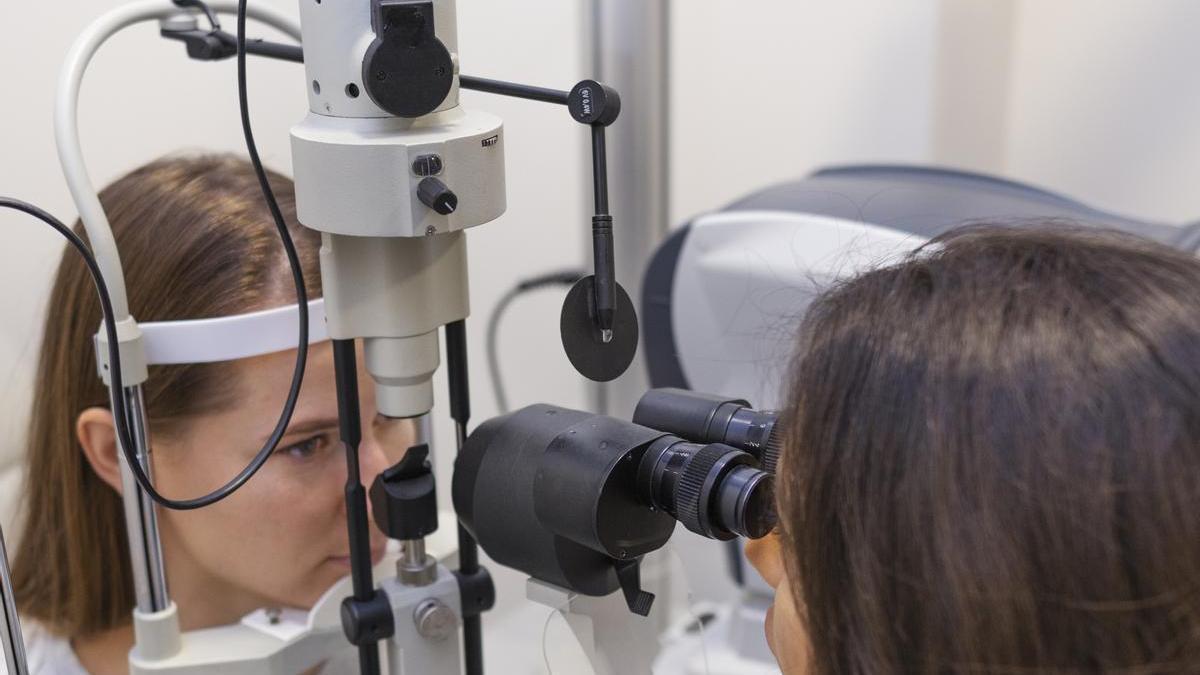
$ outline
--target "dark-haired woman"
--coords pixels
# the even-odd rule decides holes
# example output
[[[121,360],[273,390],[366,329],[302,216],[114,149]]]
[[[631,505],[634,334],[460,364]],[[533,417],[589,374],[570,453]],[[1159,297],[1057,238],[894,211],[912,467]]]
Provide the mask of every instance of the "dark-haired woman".
[[[1185,254],[1136,239],[1087,229],[974,227],[941,238],[900,264],[864,274],[825,293],[806,316],[789,399],[787,443],[778,478],[779,533],[751,545],[749,556],[778,592],[766,632],[785,673],[1200,673],[1200,262]]]

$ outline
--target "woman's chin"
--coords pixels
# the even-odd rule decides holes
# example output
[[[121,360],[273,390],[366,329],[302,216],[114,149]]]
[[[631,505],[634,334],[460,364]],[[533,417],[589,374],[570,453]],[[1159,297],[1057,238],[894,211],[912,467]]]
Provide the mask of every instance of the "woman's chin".
[[[352,570],[352,561],[350,556],[331,556],[326,560],[326,564],[330,565],[337,569],[342,571],[343,575],[349,575]],[[371,549],[371,562],[372,566],[378,565],[383,559],[386,554],[386,546],[379,546]]]
[[[765,634],[768,646],[772,654],[778,661],[779,656],[773,642],[773,624],[775,605],[772,603],[767,610],[764,625]]]

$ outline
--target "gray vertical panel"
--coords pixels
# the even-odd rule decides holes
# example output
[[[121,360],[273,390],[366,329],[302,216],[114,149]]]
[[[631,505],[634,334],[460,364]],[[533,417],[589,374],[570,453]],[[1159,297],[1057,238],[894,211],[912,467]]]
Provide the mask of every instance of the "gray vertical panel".
[[[619,90],[623,105],[620,119],[609,129],[608,140],[611,211],[615,219],[617,279],[639,306],[642,276],[653,251],[669,232],[668,116],[669,0],[590,0],[588,33],[592,43],[591,76]],[[629,371],[614,383],[592,387],[595,410],[627,419],[648,383],[640,352]]]

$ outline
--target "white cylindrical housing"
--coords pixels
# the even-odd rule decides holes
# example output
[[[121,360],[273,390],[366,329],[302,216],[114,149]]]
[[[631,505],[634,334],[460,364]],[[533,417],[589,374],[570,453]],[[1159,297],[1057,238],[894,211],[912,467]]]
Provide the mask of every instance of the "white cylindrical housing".
[[[413,417],[429,412],[433,403],[431,379],[439,364],[438,329],[469,314],[465,241],[461,231],[497,219],[506,209],[503,124],[499,118],[486,113],[465,111],[459,106],[456,0],[429,0],[432,9],[379,0],[299,0],[310,112],[291,132],[298,220],[305,226],[322,232],[321,272],[329,336],[334,339],[364,339],[366,368],[375,382],[380,413],[393,417]],[[420,100],[413,110],[437,109],[417,119],[393,117],[371,98],[393,93],[403,105],[424,83],[404,81],[407,54],[390,33],[387,41],[371,47],[384,31],[391,18],[410,9],[418,11],[425,32],[429,27],[449,53],[455,75],[443,102]],[[445,75],[445,53],[426,40],[430,52],[439,77]],[[363,72],[370,53],[372,72]],[[389,110],[406,110],[393,100]]]
[[[469,313],[465,233],[455,233],[417,238],[371,238],[324,234],[320,255],[329,335],[335,339],[364,338],[366,368],[376,384],[378,411],[386,416],[400,418],[414,417],[429,412],[433,404],[432,377],[440,363],[437,329],[449,323],[466,318]]]
[[[490,222],[505,213],[506,193],[503,128],[500,118],[484,112],[465,112],[461,108],[412,121],[395,118],[373,119],[334,118],[310,113],[291,133],[298,219],[304,226],[323,232],[366,237],[424,237],[429,234],[457,231]],[[414,162],[424,155],[437,155],[442,169],[436,176],[459,197],[455,212],[442,216],[418,199],[418,186],[426,177],[415,172]]]
[[[433,331],[423,335],[407,338],[368,338],[364,340],[365,365],[376,385],[376,408],[385,416],[407,418],[422,415],[432,409],[434,400],[432,377],[440,364],[438,332]]]
[[[131,654],[131,669],[136,672],[137,662],[152,664],[170,659],[179,655],[183,647],[177,607],[172,601],[165,609],[155,612],[145,612],[135,609],[133,624],[135,635],[135,645]]]

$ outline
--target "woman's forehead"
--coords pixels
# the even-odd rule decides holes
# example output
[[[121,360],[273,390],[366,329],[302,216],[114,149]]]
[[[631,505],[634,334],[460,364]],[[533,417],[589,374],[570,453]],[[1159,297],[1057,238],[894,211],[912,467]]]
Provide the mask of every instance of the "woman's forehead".
[[[243,435],[266,438],[273,429],[291,384],[296,354],[294,349],[240,360],[232,362],[228,378],[220,385],[230,397],[230,404],[215,414],[205,416],[197,421],[208,427],[217,427],[215,434],[222,435],[221,428]],[[327,342],[310,347],[302,386],[293,417],[293,425],[298,421],[331,417],[336,420],[337,406],[332,350]]]

